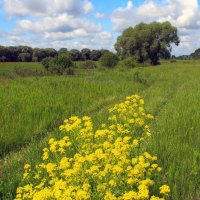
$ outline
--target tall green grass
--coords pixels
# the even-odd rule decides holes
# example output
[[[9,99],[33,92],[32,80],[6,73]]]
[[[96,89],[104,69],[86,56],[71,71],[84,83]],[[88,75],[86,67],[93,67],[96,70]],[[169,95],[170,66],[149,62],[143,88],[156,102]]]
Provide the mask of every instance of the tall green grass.
[[[133,93],[134,90],[138,92],[141,87],[138,83],[134,83],[131,73],[127,72],[121,75],[121,72],[112,70],[108,70],[105,72],[98,72],[95,74],[87,76],[69,77],[64,77],[57,76],[38,78],[17,78],[13,80],[8,80],[0,85],[0,100],[1,98],[0,111],[1,115],[0,122],[0,154],[1,156],[9,152],[18,148],[36,138],[41,138],[48,132],[57,128],[64,118],[71,115],[95,112],[102,108],[127,95]],[[127,81],[128,75],[130,80]]]
[[[0,147],[1,154],[4,155],[2,166],[1,175],[0,197],[3,199],[12,199],[16,188],[20,181],[24,162],[39,163],[41,151],[49,137],[54,136],[59,136],[60,132],[56,129],[63,119],[71,115],[88,115],[93,116],[96,126],[106,119],[106,110],[115,103],[123,100],[125,96],[136,93],[139,93],[146,101],[145,105],[147,110],[155,115],[155,121],[151,124],[154,134],[147,147],[154,154],[158,156],[160,164],[163,168],[163,178],[170,184],[172,191],[171,199],[180,200],[191,200],[200,198],[200,126],[199,121],[200,117],[199,104],[200,95],[199,91],[200,85],[200,62],[189,61],[189,62],[164,63],[160,66],[143,68],[129,69],[122,68],[100,71],[96,69],[93,73],[72,77],[61,77],[19,78],[12,80],[5,80],[0,86],[0,97],[1,101],[0,110],[1,115],[0,122],[0,132],[1,136]],[[136,72],[139,78],[134,79]]]

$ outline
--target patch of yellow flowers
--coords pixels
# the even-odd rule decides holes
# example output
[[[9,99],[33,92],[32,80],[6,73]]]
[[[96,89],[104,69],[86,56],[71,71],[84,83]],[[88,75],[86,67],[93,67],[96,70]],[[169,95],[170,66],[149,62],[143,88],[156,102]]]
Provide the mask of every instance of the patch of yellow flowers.
[[[145,113],[144,107],[144,100],[137,95],[133,95],[126,98],[125,102],[116,105],[108,111],[110,113],[107,124],[102,124],[100,129],[94,131],[92,119],[87,116],[80,118],[73,116],[65,120],[60,129],[66,136],[59,140],[52,138],[49,141],[49,146],[43,149],[43,154],[42,156],[43,162],[34,166],[27,164],[24,167],[22,186],[17,188],[16,200],[24,199],[45,200],[53,199],[62,200],[70,200],[75,199],[80,200],[84,200],[88,199],[95,200],[103,199],[108,200],[163,200],[169,197],[170,190],[169,186],[163,184],[160,189],[155,189],[155,178],[161,170],[156,162],[157,158],[142,150],[142,144],[147,138],[151,136],[151,132],[147,122],[153,118],[153,116]],[[157,196],[151,192],[156,191]]]

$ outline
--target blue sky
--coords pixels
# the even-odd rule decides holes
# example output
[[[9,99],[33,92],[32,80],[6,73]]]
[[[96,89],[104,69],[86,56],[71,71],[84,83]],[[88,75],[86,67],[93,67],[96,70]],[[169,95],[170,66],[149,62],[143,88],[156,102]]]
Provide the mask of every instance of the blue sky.
[[[99,49],[104,48],[114,50],[114,44],[118,35],[126,28],[130,26],[134,26],[140,22],[165,21],[169,21],[178,28],[179,34],[181,38],[180,46],[173,49],[173,53],[177,55],[188,54],[200,47],[200,12],[199,8],[200,2],[196,0],[115,0],[26,0],[0,0],[0,45],[28,45],[34,47],[52,47],[58,49],[62,47],[81,49],[87,47],[93,49]]]

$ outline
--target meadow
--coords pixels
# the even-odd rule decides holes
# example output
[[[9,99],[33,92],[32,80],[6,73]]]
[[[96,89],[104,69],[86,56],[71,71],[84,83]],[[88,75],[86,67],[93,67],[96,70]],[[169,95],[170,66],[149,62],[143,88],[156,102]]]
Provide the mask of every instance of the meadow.
[[[115,69],[101,69],[86,70],[74,76],[61,76],[23,77],[17,76],[13,78],[0,76],[0,111],[1,115],[0,120],[0,154],[1,158],[0,169],[0,199],[13,199],[22,176],[24,163],[37,163],[41,161],[41,156],[42,148],[46,146],[49,138],[59,136],[59,127],[65,119],[73,115],[83,116],[88,115],[94,119],[94,127],[106,121],[107,117],[106,110],[124,99],[127,95],[138,94],[145,99],[145,109],[155,116],[155,120],[151,123],[152,133],[152,137],[151,142],[147,143],[146,147],[152,154],[157,155],[159,164],[163,169],[162,173],[163,179],[171,186],[171,195],[170,199],[177,200],[194,200],[200,198],[200,126],[199,122],[200,116],[199,108],[200,104],[200,83],[199,79],[200,75],[200,61],[179,61],[174,63],[164,62],[159,66],[150,67],[126,68],[120,66]],[[16,63],[0,64],[0,73],[11,72],[15,68]],[[37,63],[17,63],[21,68],[41,70],[41,65]]]
[[[42,70],[42,65],[40,63],[34,62],[6,62],[4,63],[3,61],[0,65],[0,73],[6,73],[14,71],[15,69],[34,70]]]

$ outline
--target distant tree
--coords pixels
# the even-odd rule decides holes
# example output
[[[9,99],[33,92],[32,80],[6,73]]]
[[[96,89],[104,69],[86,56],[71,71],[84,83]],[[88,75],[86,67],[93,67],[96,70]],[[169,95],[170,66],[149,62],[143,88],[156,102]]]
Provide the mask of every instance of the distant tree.
[[[6,61],[7,51],[6,47],[2,46],[0,46],[0,62],[5,62]]]
[[[200,48],[198,49],[196,49],[195,52],[190,55],[191,58],[196,59],[200,59]]]
[[[31,47],[27,46],[18,46],[19,52],[22,53],[28,53],[32,55],[33,51],[33,49]]]
[[[188,60],[194,58],[188,55],[182,55],[175,58],[179,59],[177,60]]]
[[[0,58],[0,62],[6,62],[6,57],[5,56],[1,56]]]
[[[5,51],[6,53],[6,55],[5,56],[7,61],[13,62],[17,62],[18,60],[18,56],[20,52],[21,54],[21,49],[17,47],[13,46],[9,46],[11,47],[6,47]]]
[[[150,59],[151,63],[155,65],[159,63],[159,58],[162,54],[164,52],[171,52],[172,48],[172,44],[178,45],[180,41],[180,40],[177,34],[177,28],[173,26],[168,22],[161,23],[157,22],[154,22],[149,24],[141,23],[139,24],[134,27],[130,27],[123,31],[122,35],[118,37],[115,47],[116,50],[118,55],[122,58],[128,56],[134,56],[136,57],[138,62],[142,63]]]
[[[58,55],[57,51],[53,48],[46,48],[45,51],[46,53],[46,57],[54,57]]]
[[[32,61],[34,57],[34,61],[38,60],[37,61],[39,62],[43,60],[44,58],[49,57],[47,51],[44,49],[39,48],[36,48],[33,50]]]
[[[32,61],[32,57],[30,53],[20,53],[18,57],[18,61],[27,62],[28,62]]]
[[[101,49],[100,52],[101,52],[101,56],[104,55],[104,54],[109,52],[109,50],[105,49]]]
[[[72,61],[78,61],[82,60],[82,55],[80,51],[76,49],[73,49],[69,51],[69,53],[71,57]]]
[[[94,61],[98,61],[101,57],[102,55],[100,50],[92,50],[91,53],[90,59]]]
[[[90,60],[91,54],[91,50],[87,48],[85,48],[81,50],[82,58],[84,60]]]
[[[119,60],[116,54],[115,54],[111,52],[108,52],[104,54],[100,59],[101,64],[104,66],[111,68],[116,66]]]
[[[58,55],[64,54],[68,54],[69,53],[67,48],[60,48],[58,51]]]

